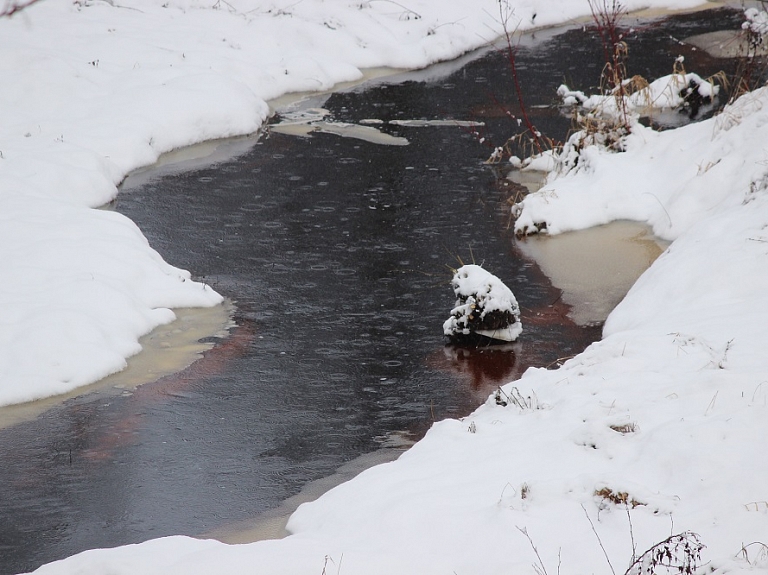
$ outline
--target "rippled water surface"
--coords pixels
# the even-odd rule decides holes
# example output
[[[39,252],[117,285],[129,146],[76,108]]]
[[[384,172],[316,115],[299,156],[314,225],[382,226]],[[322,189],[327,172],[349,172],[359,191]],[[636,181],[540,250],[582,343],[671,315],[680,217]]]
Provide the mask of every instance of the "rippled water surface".
[[[127,394],[88,395],[71,400],[31,422],[0,430],[0,574],[17,573],[88,548],[125,544],[169,534],[199,534],[260,513],[299,491],[306,482],[329,474],[341,464],[401,436],[419,438],[435,419],[466,416],[499,384],[516,377],[529,365],[543,366],[578,352],[599,336],[600,326],[580,328],[567,321],[558,293],[536,267],[516,253],[509,226],[508,201],[514,190],[499,180],[497,171],[482,164],[489,152],[468,129],[448,126],[407,127],[384,123],[382,131],[409,140],[408,146],[387,146],[320,132],[304,138],[275,133],[261,137],[249,152],[232,161],[149,181],[123,191],[114,207],[136,221],[157,250],[170,262],[190,270],[236,303],[236,325],[230,336],[189,369]],[[484,121],[488,140],[500,143],[514,126],[501,109],[516,110],[504,57],[492,52],[453,71],[447,68],[393,85],[385,84],[330,96],[323,104],[333,121],[448,119]],[[448,266],[457,267],[457,257],[482,264],[512,287],[523,308],[524,333],[517,345],[499,349],[462,350],[445,346],[440,328],[453,303]],[[570,125],[547,105],[562,80],[584,90],[596,82],[602,50],[579,29],[520,47],[519,69],[535,121],[543,132],[563,138]],[[731,12],[714,17],[685,16],[671,24],[640,27],[630,42],[632,60],[649,76],[667,73],[682,47],[674,38],[730,25]],[[708,66],[716,72],[721,63],[689,51],[686,63]]]

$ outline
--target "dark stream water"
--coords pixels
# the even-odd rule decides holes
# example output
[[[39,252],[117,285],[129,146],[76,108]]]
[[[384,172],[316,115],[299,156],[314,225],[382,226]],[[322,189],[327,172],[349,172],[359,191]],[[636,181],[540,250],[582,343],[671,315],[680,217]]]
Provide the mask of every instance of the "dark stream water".
[[[143,387],[130,396],[76,398],[31,421],[0,431],[0,575],[25,571],[88,548],[122,545],[170,534],[200,534],[273,508],[309,481],[330,474],[343,463],[380,447],[394,433],[418,439],[435,419],[466,416],[499,384],[515,378],[529,365],[542,366],[578,352],[600,336],[600,326],[578,327],[567,320],[557,292],[535,266],[517,254],[509,226],[507,200],[513,192],[495,170],[481,163],[489,154],[468,131],[452,127],[404,128],[385,123],[383,131],[409,139],[409,146],[386,146],[324,133],[302,138],[275,133],[262,137],[249,153],[229,162],[146,182],[123,191],[115,207],[138,223],[152,244],[170,263],[187,268],[236,303],[233,333],[187,370]],[[336,121],[415,119],[483,120],[487,139],[500,144],[514,127],[501,108],[517,109],[504,56],[492,52],[455,71],[426,81],[385,84],[330,96],[324,104]],[[522,306],[525,331],[519,343],[505,350],[446,348],[440,328],[453,303],[448,266],[457,267],[456,256],[481,263],[511,286]],[[536,124],[542,132],[563,138],[570,123],[547,105],[562,80],[582,90],[596,83],[601,64],[602,48],[579,29],[519,49],[519,71]],[[632,72],[652,77],[670,72],[672,58],[688,50],[686,64],[704,76],[725,66],[671,40],[718,28],[736,28],[737,15],[720,11],[641,26],[630,40]]]

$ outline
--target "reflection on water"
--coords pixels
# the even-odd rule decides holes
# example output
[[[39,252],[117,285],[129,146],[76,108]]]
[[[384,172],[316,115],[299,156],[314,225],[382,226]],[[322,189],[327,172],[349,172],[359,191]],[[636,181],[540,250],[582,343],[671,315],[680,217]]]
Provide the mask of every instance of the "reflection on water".
[[[453,345],[447,345],[429,356],[428,361],[431,366],[458,377],[459,382],[471,390],[478,403],[485,400],[500,386],[521,376],[521,362],[517,362],[517,355],[522,353],[523,343],[512,343],[503,345],[489,345],[474,347],[465,347]]]

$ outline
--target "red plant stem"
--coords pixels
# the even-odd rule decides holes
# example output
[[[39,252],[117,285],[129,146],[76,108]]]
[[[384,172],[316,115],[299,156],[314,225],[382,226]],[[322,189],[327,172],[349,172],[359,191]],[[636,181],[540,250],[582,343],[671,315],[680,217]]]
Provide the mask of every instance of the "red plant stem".
[[[521,112],[522,119],[526,127],[533,137],[533,141],[538,153],[543,153],[543,148],[540,139],[540,134],[533,124],[528,116],[521,90],[516,64],[516,49],[513,44],[510,32],[507,23],[509,18],[503,13],[502,4],[500,1],[499,5],[501,20],[507,44],[507,57],[512,75],[514,86]]]
[[[593,20],[595,23],[599,36],[600,36],[604,54],[604,61],[607,63],[612,62],[613,56],[609,48],[610,42],[607,36],[605,24],[603,16],[608,8],[603,3],[603,10],[601,11],[592,0],[590,0],[589,4]]]
[[[618,105],[622,113],[625,126],[628,126],[628,113],[625,100],[626,90],[623,82],[625,72],[622,68],[622,55],[620,47],[624,35],[619,30],[619,22],[623,14],[623,9],[619,0],[613,0],[609,8],[608,0],[588,0],[593,19],[602,43],[606,67],[603,72],[603,78],[607,81],[609,89],[616,96]]]
[[[40,0],[29,0],[24,3],[18,3],[14,1],[7,2],[4,8],[0,9],[0,18],[5,17],[10,17],[24,9],[39,1]]]

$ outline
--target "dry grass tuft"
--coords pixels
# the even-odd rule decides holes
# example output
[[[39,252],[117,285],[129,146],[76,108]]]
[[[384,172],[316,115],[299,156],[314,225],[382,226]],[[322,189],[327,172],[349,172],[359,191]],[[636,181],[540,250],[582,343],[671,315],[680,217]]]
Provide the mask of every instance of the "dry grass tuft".
[[[620,425],[611,425],[609,426],[612,430],[622,434],[635,433],[638,429],[637,424],[633,422],[628,423]]]
[[[594,495],[601,498],[604,502],[608,502],[617,505],[621,505],[628,506],[634,509],[635,507],[647,505],[645,503],[637,500],[626,492],[616,492],[607,487],[595,491]]]

